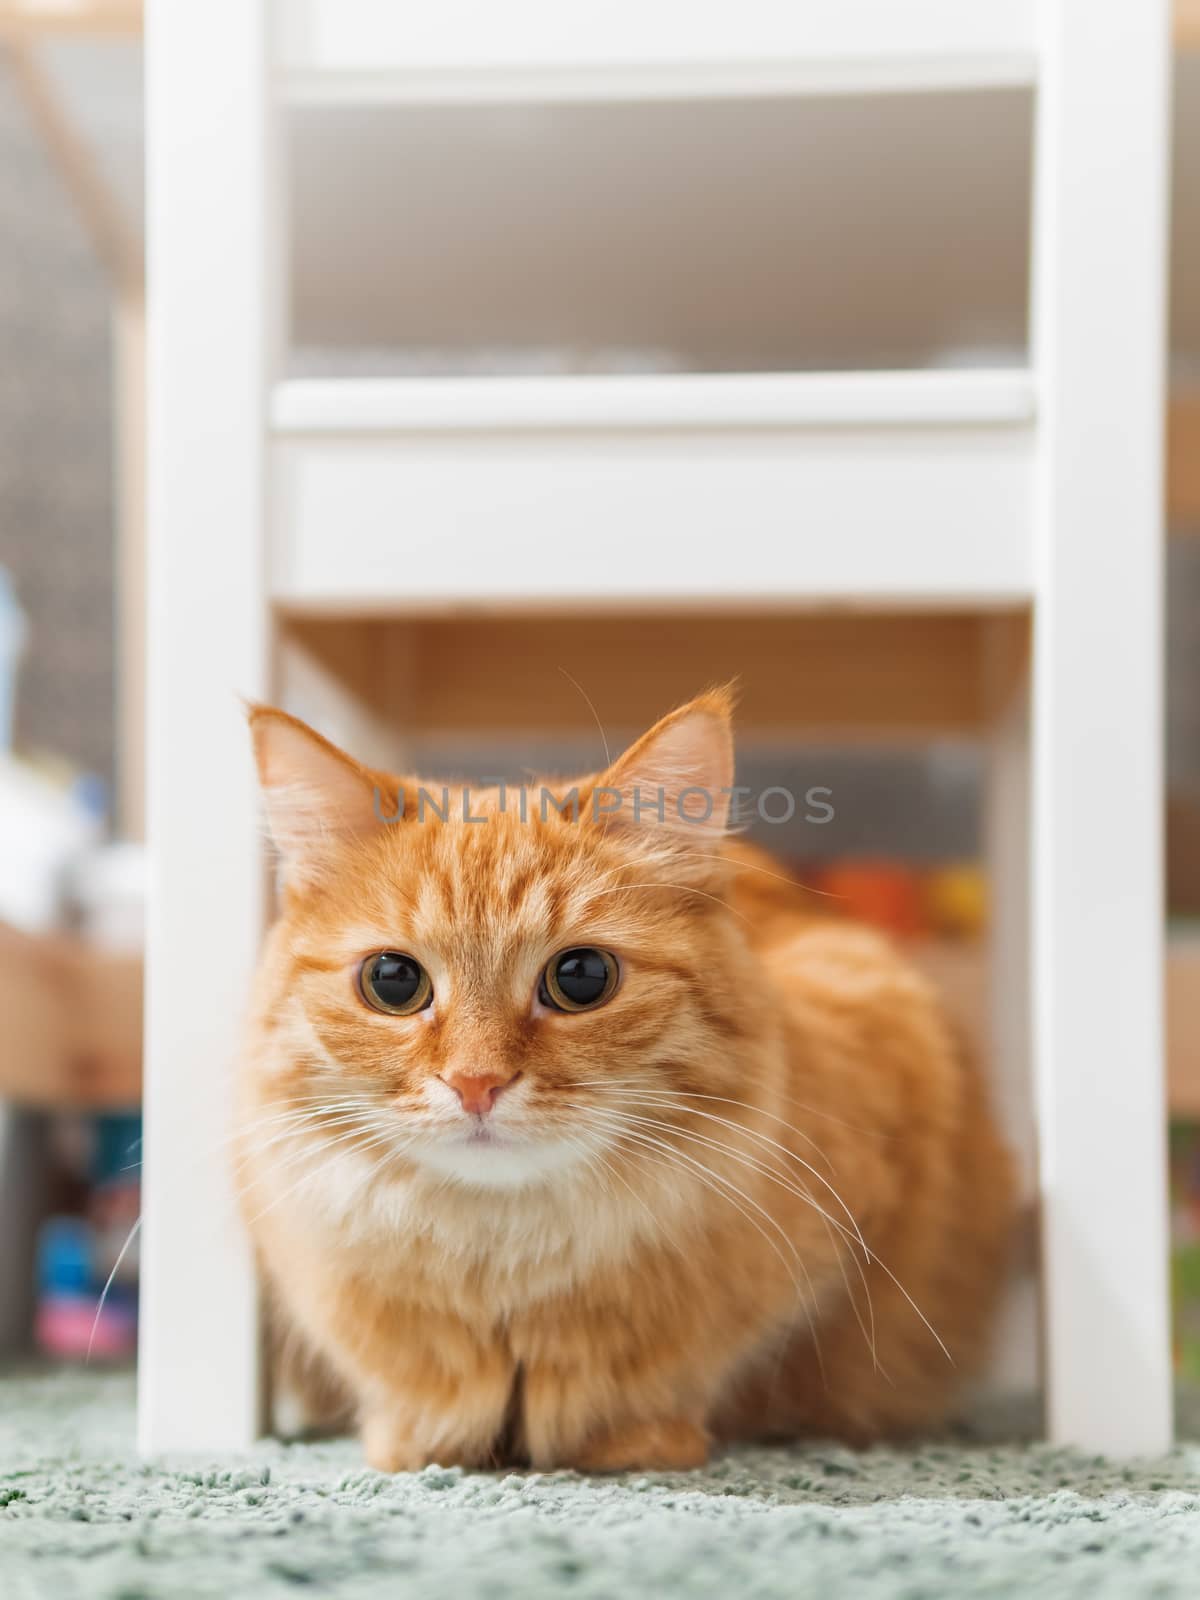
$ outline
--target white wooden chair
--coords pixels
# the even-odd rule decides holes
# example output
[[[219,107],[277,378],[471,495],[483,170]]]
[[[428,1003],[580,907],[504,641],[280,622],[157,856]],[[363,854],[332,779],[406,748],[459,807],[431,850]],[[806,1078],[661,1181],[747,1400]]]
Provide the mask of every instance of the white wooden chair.
[[[1028,665],[992,716],[997,1073],[1032,1070],[1042,1242],[1043,1371],[1050,1438],[1120,1452],[1160,1450],[1171,1438],[1161,1053],[1160,724],[1161,440],[1168,20],[1165,0],[716,0],[446,1],[423,7],[358,0],[150,0],[148,21],[150,466],[149,825],[154,877],[149,939],[141,1433],[144,1448],[243,1446],[260,1427],[256,1290],[219,1147],[228,1121],[228,1072],[266,906],[256,798],[236,696],[279,693],[288,617],[339,619],[348,660],[359,614],[412,619],[463,604],[500,621],[521,609],[770,607],[802,619],[824,601],[932,615],[949,607],[1022,610],[1032,618]],[[281,117],[295,97],[341,102],[690,98],[981,87],[1030,84],[1036,91],[1031,360],[1023,371],[287,382],[286,273]],[[387,732],[363,698],[359,744]],[[592,532],[606,541],[602,573],[583,558]],[[537,555],[566,526],[553,565]]]

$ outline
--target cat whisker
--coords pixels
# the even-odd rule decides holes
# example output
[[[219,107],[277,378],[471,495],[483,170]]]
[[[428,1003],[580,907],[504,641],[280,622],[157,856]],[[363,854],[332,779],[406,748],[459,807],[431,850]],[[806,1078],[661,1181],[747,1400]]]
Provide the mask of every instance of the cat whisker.
[[[658,1119],[634,1116],[629,1119],[644,1126],[657,1128],[725,1155],[783,1188],[801,1200],[820,1217],[832,1244],[834,1226],[844,1235],[848,1231],[823,1209],[804,1185],[792,1182],[759,1158],[748,1155],[719,1139],[681,1128]],[[864,1324],[846,1273],[841,1251],[834,1244],[835,1256],[851,1305],[872,1355],[873,1362],[878,1366],[874,1311],[869,1282],[857,1254],[852,1247],[851,1254],[867,1298],[870,1329]],[[752,1139],[756,1137],[753,1131],[727,1119],[710,1118]],[[773,1153],[781,1154],[807,1168],[807,1164],[773,1141],[766,1142],[773,1147]],[[653,1105],[654,1101],[636,1102]]]
[[[855,1241],[864,1252],[864,1256],[887,1276],[932,1337],[949,1363],[955,1365],[953,1357],[946,1344],[913,1297],[895,1274],[866,1242],[840,1196],[836,1196],[840,1204],[846,1209],[853,1225],[852,1230],[848,1230],[844,1224],[822,1210],[810,1196],[809,1201],[820,1214],[824,1216],[842,1233]],[[821,1180],[820,1174],[813,1174]]]
[[[728,1096],[705,1095],[697,1091],[676,1089],[650,1080],[649,1076],[638,1079],[604,1078],[591,1080],[576,1080],[571,1087],[590,1087],[609,1089],[631,1086],[650,1093],[722,1101],[730,1105],[744,1108],[778,1123],[804,1140],[829,1167],[832,1172],[837,1171],[831,1160],[815,1139],[804,1130],[760,1106]],[[780,1093],[772,1083],[770,1089],[789,1105],[808,1116],[820,1118],[859,1136],[891,1142],[894,1136],[879,1128],[854,1123],[788,1094]],[[761,1082],[767,1082],[765,1074],[744,1068],[745,1073]]]
[[[603,1170],[607,1172],[622,1185],[648,1218],[652,1227],[653,1236],[663,1235],[682,1258],[686,1258],[687,1253],[675,1234],[666,1227],[662,1219],[655,1214],[645,1200],[628,1181],[620,1171],[607,1161],[601,1152],[595,1150],[593,1157]]]
[[[85,1365],[89,1365],[101,1316],[109,1294],[120,1268],[142,1225],[143,1218],[140,1213],[133,1223],[109,1273],[98,1299],[85,1355]],[[223,1140],[222,1145],[241,1135],[247,1130],[236,1130]],[[213,1151],[200,1152],[198,1159],[208,1160]],[[280,1119],[274,1116],[261,1120],[268,1124]],[[263,1124],[249,1124],[250,1131]]]
[[[272,1150],[280,1146],[295,1145],[290,1152],[272,1160],[271,1172],[285,1171],[315,1151],[328,1147],[331,1141],[320,1137],[317,1129],[298,1125],[268,1142],[246,1152],[232,1167],[233,1176],[247,1188],[255,1187],[263,1179],[245,1174],[244,1169],[257,1159],[262,1159]],[[377,1130],[357,1117],[347,1119],[345,1124],[327,1123],[321,1132],[344,1126],[348,1129],[345,1136],[347,1142],[358,1133],[365,1136]]]
[[[889,1141],[895,1137],[880,1129],[850,1122],[824,1109],[799,1100],[790,1094],[780,1093],[778,1097],[805,1114],[820,1118],[861,1136]],[[605,1078],[590,1080],[576,1080],[571,1087],[589,1087],[610,1088],[631,1085],[656,1093],[681,1095],[704,1098],[689,1090],[680,1090],[653,1083],[648,1076],[637,1079]],[[812,1137],[797,1127],[750,1103],[726,1097],[718,1097],[727,1099],[729,1104],[743,1106],[759,1114],[772,1117],[812,1145],[833,1170],[828,1158]],[[767,1082],[765,1074],[744,1068],[760,1082]],[[772,1083],[772,1091],[779,1093]]]
[[[736,857],[729,859],[728,863],[735,873],[745,870],[756,871],[788,886],[806,893],[845,902],[848,896],[820,889],[787,875],[775,872],[756,863]],[[704,860],[712,859],[705,852],[675,852],[678,854]]]
[[[870,1260],[871,1253],[849,1206],[831,1183],[800,1157],[781,1144],[741,1124],[694,1107],[687,1107],[690,1113],[728,1128],[776,1151],[795,1162],[826,1188],[845,1213],[851,1227],[853,1239]],[[701,1099],[733,1105],[769,1117],[808,1141],[834,1172],[832,1164],[819,1147],[800,1130],[771,1113],[730,1097],[700,1094],[687,1091],[661,1091],[657,1094],[625,1095],[618,1097],[625,1102],[670,1109],[667,1094],[683,1099]],[[851,1253],[867,1299],[869,1330],[863,1323],[856,1299],[847,1280],[840,1250],[836,1256],[852,1309],[871,1351],[873,1362],[878,1370],[875,1313],[869,1282],[856,1253],[852,1249]],[[820,1206],[805,1188],[801,1195],[825,1222],[827,1233],[832,1225],[844,1234],[847,1229]]]
[[[577,691],[590,711],[596,723],[604,753],[606,770],[613,764],[608,740],[596,708],[591,698],[572,674],[560,665],[556,669]]]
[[[805,1203],[822,1220],[832,1245],[834,1228],[851,1242],[850,1252],[867,1298],[870,1329],[864,1324],[846,1273],[841,1251],[834,1245],[835,1255],[847,1292],[848,1298],[872,1356],[873,1363],[878,1367],[874,1306],[869,1281],[853,1245],[857,1242],[868,1255],[867,1247],[857,1231],[852,1234],[835,1218],[829,1215],[804,1185],[787,1178],[758,1158],[737,1150],[726,1142],[655,1118],[642,1117],[622,1112],[626,1119],[642,1126],[656,1128],[727,1156],[752,1171],[766,1178]],[[752,1131],[723,1119],[713,1119],[753,1138]],[[797,1159],[779,1145],[778,1150],[792,1159]]]
[[[649,1126],[666,1126],[643,1118],[633,1118],[595,1111],[589,1111],[586,1116],[594,1123],[610,1129],[617,1128],[633,1137],[645,1140],[674,1157],[679,1158],[719,1181],[728,1185],[744,1201],[755,1209],[783,1239],[799,1262],[799,1254],[795,1246],[775,1219],[751,1197],[722,1175],[717,1173],[686,1153],[677,1149],[667,1141],[644,1133],[631,1123],[645,1123]],[[667,1129],[673,1133],[679,1130]]]
[[[345,1126],[369,1127],[374,1119],[371,1114],[360,1110],[332,1117],[319,1116],[315,1114],[303,1114],[284,1128],[271,1130],[272,1137],[263,1142],[251,1139],[249,1146],[234,1164],[232,1169],[236,1175],[250,1161],[265,1154],[281,1144],[296,1140],[311,1139],[329,1130]]]
[[[708,899],[721,907],[753,929],[753,924],[744,914],[737,911],[720,896],[693,886],[665,881],[624,883],[609,888],[595,891],[590,898],[595,899],[634,890],[648,890],[659,889],[689,894]]]
[[[791,1282],[808,1325],[823,1383],[827,1384],[824,1362],[814,1316],[816,1298],[808,1271],[793,1243],[770,1215],[750,1197],[724,1176],[713,1172],[702,1163],[667,1143],[630,1128],[610,1127],[605,1131],[617,1144],[632,1143],[644,1160],[656,1160],[652,1152],[659,1151],[658,1163],[669,1167],[672,1163],[696,1179],[715,1196],[729,1203],[760,1235],[779,1260]],[[780,1236],[791,1252],[807,1283],[808,1297],[779,1247],[756,1219],[752,1211],[762,1216]],[[746,1201],[751,1210],[740,1204],[734,1194]]]
[[[267,1114],[239,1126],[231,1126],[214,1142],[192,1153],[192,1158],[180,1171],[180,1177],[188,1177],[199,1166],[206,1163],[219,1153],[255,1134],[294,1121],[297,1127],[302,1126],[302,1119],[312,1114],[307,1112],[290,1111]],[[133,1170],[145,1163],[137,1162],[121,1170]]]
[[[333,1139],[326,1139],[294,1151],[290,1156],[270,1169],[269,1178],[274,1178],[309,1160],[316,1163],[314,1171],[320,1171],[320,1162],[335,1150],[354,1150],[354,1140],[368,1139],[369,1143],[358,1146],[361,1153],[388,1144],[394,1147],[394,1154],[403,1154],[392,1129],[381,1131],[357,1126]],[[248,1180],[247,1189],[254,1189],[267,1180],[267,1174]],[[250,1222],[257,1222],[266,1215],[266,1211],[260,1211]],[[267,1211],[273,1210],[278,1201],[267,1207]],[[370,1139],[371,1133],[376,1134],[376,1138]],[[287,1195],[294,1190],[286,1190]]]
[[[94,1343],[104,1306],[113,1283],[129,1249],[140,1229],[142,1219],[139,1214],[132,1225],[110,1271],[99,1297],[89,1336],[85,1357],[85,1366],[90,1363]]]
[[[314,1164],[297,1182],[279,1195],[266,1207],[249,1220],[249,1226],[255,1225],[293,1194],[306,1182],[319,1175],[322,1168],[322,1158],[327,1156],[332,1150],[348,1145],[352,1140],[359,1137],[361,1130],[355,1129],[311,1150],[305,1150],[302,1154],[311,1157]],[[396,1145],[390,1132],[359,1148],[363,1154],[387,1144],[393,1146],[384,1162],[403,1152]],[[272,1177],[296,1164],[294,1159],[272,1173]]]
[[[358,1186],[352,1192],[352,1197],[355,1198],[364,1193],[387,1168],[393,1159],[393,1153],[389,1151],[371,1165],[363,1175]],[[368,1150],[373,1147],[367,1146]]]
[[[879,1267],[894,1285],[933,1338],[948,1361],[953,1365],[953,1357],[942,1339],[910,1293],[881,1258],[868,1246],[852,1214],[843,1199],[824,1178],[800,1158],[793,1154],[792,1158],[804,1165],[809,1172],[827,1188],[846,1212],[851,1224],[851,1235],[869,1260]],[[847,1228],[835,1218],[829,1217],[832,1224],[845,1234]],[[829,1216],[813,1201],[809,1201],[824,1215]],[[702,1112],[695,1113],[701,1116],[709,1115]],[[739,1124],[732,1125],[741,1128]]]
[[[637,1091],[640,1095],[662,1100],[675,1099],[683,1101],[702,1100],[714,1103],[722,1103],[748,1111],[757,1117],[766,1118],[778,1124],[808,1144],[826,1164],[832,1173],[836,1171],[831,1160],[813,1138],[801,1129],[762,1107],[730,1097],[687,1090],[664,1088],[647,1088]],[[785,1151],[783,1146],[761,1134],[760,1138]],[[786,1151],[789,1157],[799,1160],[792,1152]],[[697,1110],[696,1115],[706,1115]],[[730,1126],[741,1126],[731,1122]]]
[[[780,1153],[801,1167],[826,1189],[845,1213],[857,1242],[865,1250],[866,1244],[858,1224],[846,1202],[830,1182],[811,1165],[779,1142],[730,1119],[692,1107],[688,1107],[689,1114],[734,1130]],[[637,1102],[646,1105],[657,1105],[664,1109],[673,1109],[666,1098],[646,1095]],[[750,1111],[756,1110],[744,1102],[728,1100],[728,1104],[741,1106]],[[728,1099],[721,1096],[693,1096],[719,1102]],[[762,1111],[766,1117],[772,1114]],[[771,1118],[777,1122],[783,1119]],[[791,1129],[797,1133],[801,1130]]]

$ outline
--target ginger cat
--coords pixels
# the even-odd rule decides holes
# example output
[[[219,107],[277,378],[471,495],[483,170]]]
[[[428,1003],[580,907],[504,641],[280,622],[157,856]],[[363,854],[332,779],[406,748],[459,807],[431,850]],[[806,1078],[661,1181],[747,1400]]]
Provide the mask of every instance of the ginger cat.
[[[977,1077],[961,1055],[930,988],[874,933],[811,911],[811,897],[754,848],[728,840],[726,817],[733,767],[729,695],[717,690],[665,717],[600,777],[526,793],[449,789],[368,771],[286,713],[255,707],[249,717],[268,816],[285,872],[284,908],[265,945],[240,1080],[237,1149],[242,1205],[278,1315],[357,1417],[368,1463],[385,1470],[516,1460],[544,1469],[686,1468],[704,1462],[715,1439],[821,1434],[861,1442],[937,1424],[981,1356],[1006,1257],[1014,1186]]]

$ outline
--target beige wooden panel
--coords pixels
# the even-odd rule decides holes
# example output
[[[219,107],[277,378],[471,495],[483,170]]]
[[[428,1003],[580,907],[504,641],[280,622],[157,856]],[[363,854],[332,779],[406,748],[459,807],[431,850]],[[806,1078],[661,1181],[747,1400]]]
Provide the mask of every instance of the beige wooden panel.
[[[141,1097],[142,963],[140,957],[104,952],[67,936],[32,936],[0,924],[0,1013],[5,1023],[0,1038],[0,1097],[15,1103],[40,1107],[123,1108],[136,1105]]]
[[[1167,512],[1172,531],[1200,533],[1200,389],[1177,391],[1172,397],[1168,411],[1167,436]]]
[[[0,35],[20,32],[30,36],[53,34],[100,35],[136,35],[141,33],[143,22],[143,0],[0,0]]]
[[[712,684],[736,679],[740,694],[738,721],[742,729],[907,738],[976,730],[985,722],[993,688],[994,660],[985,681],[983,650],[985,624],[995,631],[998,619],[962,614],[903,615],[850,613],[689,615],[677,613],[612,616],[521,616],[344,622],[292,620],[289,636],[410,731],[529,730],[553,734],[594,728],[593,712],[614,729],[638,726]],[[1015,617],[1004,624],[1014,642],[1004,653],[1005,672],[1023,671],[1025,619]],[[377,666],[399,637],[406,643],[402,681]]]

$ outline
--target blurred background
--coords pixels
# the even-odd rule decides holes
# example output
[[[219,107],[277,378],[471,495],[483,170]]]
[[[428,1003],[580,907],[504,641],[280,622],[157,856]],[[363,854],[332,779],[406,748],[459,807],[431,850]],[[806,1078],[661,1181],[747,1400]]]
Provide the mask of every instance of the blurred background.
[[[601,106],[293,107],[289,127],[293,376],[526,374],[1016,367],[1027,361],[1031,95],[1000,87],[982,94],[886,95],[630,107],[615,125]],[[41,5],[0,3],[0,1342],[64,1360],[132,1360],[136,1322],[137,1245],[124,1249],[138,1211],[142,903],[143,457],[142,80],[139,6],[120,0]],[[982,1039],[987,908],[979,715],[958,666],[978,641],[979,618],[950,612],[932,617],[813,617],[801,653],[820,677],[809,743],[752,740],[741,750],[741,784],[831,791],[832,818],[755,827],[811,883],[908,942],[969,1029]],[[1168,474],[1168,989],[1178,1363],[1200,1379],[1200,625],[1200,6],[1181,6],[1176,33]],[[536,728],[506,715],[503,681],[486,705],[454,689],[463,640],[452,617],[419,624],[443,690],[406,745],[412,767],[464,777],[595,767],[599,740],[577,700],[587,690],[614,747],[660,711],[614,674],[612,624],[512,619],[473,639],[545,714]],[[752,706],[770,705],[773,664],[797,650],[782,618],[716,622],[698,651],[693,627],[645,614],[626,625],[674,661],[680,696],[736,673]],[[292,619],[289,705],[338,737],[321,684],[347,672],[348,637],[337,624]],[[391,635],[385,621],[355,625],[355,659],[382,659]],[[113,1279],[98,1322],[97,1291]]]

